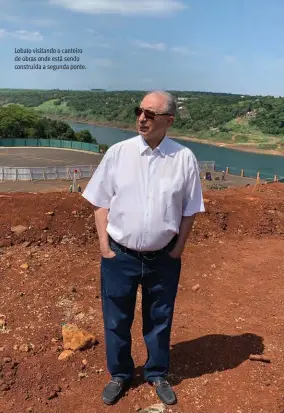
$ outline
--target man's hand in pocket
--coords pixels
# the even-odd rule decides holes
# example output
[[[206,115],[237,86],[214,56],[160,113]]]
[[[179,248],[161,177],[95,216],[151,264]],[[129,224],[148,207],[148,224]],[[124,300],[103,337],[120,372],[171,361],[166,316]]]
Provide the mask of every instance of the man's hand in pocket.
[[[182,253],[183,252],[178,249],[173,248],[175,249],[171,250],[168,254],[174,259],[177,259],[181,257]]]
[[[116,253],[110,249],[107,251],[105,251],[101,252],[103,258],[108,258],[108,259],[112,258],[116,256]]]

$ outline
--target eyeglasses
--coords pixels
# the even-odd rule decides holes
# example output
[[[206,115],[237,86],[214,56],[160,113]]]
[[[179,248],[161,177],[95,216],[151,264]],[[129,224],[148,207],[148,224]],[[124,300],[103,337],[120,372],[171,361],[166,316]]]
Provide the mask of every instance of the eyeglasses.
[[[146,119],[152,120],[155,119],[156,116],[166,116],[164,115],[172,116],[168,113],[156,113],[150,110],[145,109],[138,107],[136,107],[134,111],[136,116],[138,117],[143,113]]]

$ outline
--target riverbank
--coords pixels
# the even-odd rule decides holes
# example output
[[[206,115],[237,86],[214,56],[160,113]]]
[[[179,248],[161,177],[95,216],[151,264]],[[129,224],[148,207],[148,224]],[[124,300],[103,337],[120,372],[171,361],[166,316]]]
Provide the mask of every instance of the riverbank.
[[[174,139],[178,139],[188,141],[209,145],[226,148],[238,151],[270,155],[280,156],[284,156],[284,150],[276,149],[278,150],[268,149],[261,149],[256,147],[253,143],[241,144],[229,143],[212,141],[207,139],[200,139],[193,136],[179,135],[178,132],[173,132],[169,131],[169,137]],[[109,122],[105,122],[85,121],[81,119],[77,118],[50,116],[45,115],[52,119],[81,124],[85,124],[95,126],[104,127],[108,127],[128,131],[136,132],[135,126],[131,127],[123,127],[113,123]]]
[[[222,142],[213,142],[209,140],[205,140],[203,139],[201,140],[197,138],[184,136],[179,136],[178,139],[183,140],[190,141],[203,144],[226,148],[239,151],[255,153],[261,154],[272,155],[280,156],[284,156],[284,147],[283,150],[261,149],[256,147],[252,144],[251,143],[245,144],[230,144]],[[174,136],[171,137],[175,138]]]

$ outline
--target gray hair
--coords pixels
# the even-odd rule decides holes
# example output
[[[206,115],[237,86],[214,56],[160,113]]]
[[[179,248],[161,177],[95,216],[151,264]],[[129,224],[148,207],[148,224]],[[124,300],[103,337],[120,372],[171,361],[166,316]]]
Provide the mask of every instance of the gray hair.
[[[148,92],[145,96],[151,95],[152,94],[156,94],[166,98],[166,106],[165,111],[169,114],[173,116],[175,116],[177,108],[177,105],[175,99],[172,94],[169,93],[169,92],[157,90],[158,91],[152,91]]]

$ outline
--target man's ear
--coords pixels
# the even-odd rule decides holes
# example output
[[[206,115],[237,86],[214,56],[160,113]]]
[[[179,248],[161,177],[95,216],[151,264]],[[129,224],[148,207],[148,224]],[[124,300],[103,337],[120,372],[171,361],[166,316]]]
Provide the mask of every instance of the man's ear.
[[[175,119],[174,116],[170,116],[168,119],[168,125],[169,127],[173,125],[171,124],[173,124]]]

